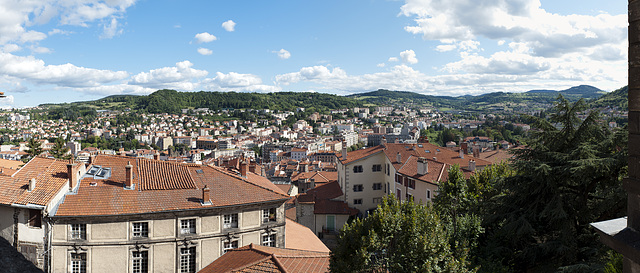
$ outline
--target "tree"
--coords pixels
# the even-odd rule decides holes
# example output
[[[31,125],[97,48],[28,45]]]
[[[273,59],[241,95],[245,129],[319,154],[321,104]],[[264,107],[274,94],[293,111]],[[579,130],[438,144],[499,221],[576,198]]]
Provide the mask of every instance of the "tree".
[[[42,153],[43,150],[41,146],[41,142],[35,139],[36,138],[32,138],[28,140],[27,146],[28,150],[26,151],[29,156],[28,156],[27,160],[29,160],[32,158],[37,156]]]
[[[365,218],[359,218],[345,225],[340,232],[337,246],[331,254],[330,265],[331,272],[470,272],[462,261],[455,259],[450,248],[448,235],[437,213],[428,205],[416,204],[412,202],[401,202],[391,195],[384,198],[383,202],[372,214]]]
[[[69,148],[65,146],[64,140],[61,138],[57,138],[55,141],[54,146],[51,148],[50,153],[54,158],[59,159],[67,159],[67,160],[71,158],[71,155],[67,154],[69,152]]]
[[[599,122],[599,112],[591,111],[583,120],[577,115],[587,108],[583,100],[571,104],[560,95],[548,119],[534,118],[536,131],[528,142],[531,146],[514,151],[517,159],[513,165],[516,175],[503,179],[497,186],[500,194],[496,195],[487,211],[486,224],[492,232],[488,239],[489,259],[502,261],[507,265],[512,265],[512,271],[540,272],[580,270],[590,272],[601,270],[599,258],[604,254],[603,247],[589,223],[614,218],[624,213],[626,202],[620,179],[626,174],[626,131],[611,132],[606,125]]]

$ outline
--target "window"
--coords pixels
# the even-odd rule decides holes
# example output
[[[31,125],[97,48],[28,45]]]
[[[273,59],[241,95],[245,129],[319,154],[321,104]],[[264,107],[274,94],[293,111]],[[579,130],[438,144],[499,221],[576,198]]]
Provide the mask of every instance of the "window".
[[[147,222],[135,222],[137,223],[133,223],[133,237],[148,237],[149,230]]]
[[[385,162],[386,168],[386,172],[387,176],[390,176],[390,165],[386,163]]]
[[[228,250],[238,248],[238,242],[237,240],[233,240],[235,241],[224,242],[223,249],[223,253],[226,253]]]
[[[362,192],[363,190],[363,185],[361,184],[355,184],[353,187],[353,191],[356,192]]]
[[[382,203],[382,198],[380,197],[375,197],[377,198],[373,198],[373,200],[372,200],[374,204],[377,204]]]
[[[381,190],[382,188],[382,183],[374,183],[373,186],[373,190]]]
[[[362,165],[357,165],[353,167],[353,172],[356,173],[361,173],[363,172],[363,168]]]
[[[362,199],[354,199],[353,203],[355,204],[353,205],[357,205],[362,204]]]
[[[429,201],[431,198],[431,191],[427,189],[426,196],[426,197]]]
[[[275,222],[276,220],[276,208],[272,208],[268,209],[264,209],[263,212],[263,223],[271,222]]]
[[[378,172],[382,171],[382,166],[379,164],[375,164],[373,165],[372,166],[372,172]]]
[[[42,224],[41,219],[42,221],[42,212],[41,210],[33,209],[29,209],[29,217],[28,224],[30,227],[34,227],[41,228]]]
[[[71,256],[71,272],[74,273],[85,273],[87,272],[86,267],[86,253],[72,253]]]
[[[180,251],[180,272],[183,273],[195,273],[195,267],[196,269],[195,260],[195,247],[190,247],[186,248],[181,248]]]
[[[224,215],[224,223],[223,228],[237,228],[238,226],[238,214],[230,214],[228,215]]]
[[[134,251],[132,254],[132,272],[135,273],[144,273],[148,272],[148,251]]]
[[[265,246],[276,247],[276,234],[263,234],[262,237],[262,245]]]
[[[408,179],[408,187],[412,189],[415,189],[415,180],[413,179]]]
[[[395,182],[398,183],[402,183],[402,179],[396,172],[395,177]]]
[[[196,219],[182,219],[180,223],[180,233],[183,234],[195,234],[196,232]]]
[[[86,224],[71,224],[71,239],[75,239],[78,240],[78,239],[82,240],[86,240]]]

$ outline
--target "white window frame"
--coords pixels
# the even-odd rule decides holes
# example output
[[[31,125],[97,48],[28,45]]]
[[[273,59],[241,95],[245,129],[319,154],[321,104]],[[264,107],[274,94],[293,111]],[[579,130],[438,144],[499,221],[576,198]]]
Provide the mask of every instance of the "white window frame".
[[[355,204],[353,205],[361,205],[363,202],[364,201],[360,198],[356,198],[353,203]]]
[[[196,232],[196,220],[195,218],[192,218],[188,219],[181,219],[180,222],[180,234],[195,234]]]
[[[228,214],[223,216],[223,228],[225,229],[234,228],[238,228],[238,226],[239,218],[237,212],[236,214]]]
[[[354,184],[353,189],[354,192],[360,192],[364,191],[364,185],[362,184]]]
[[[180,273],[195,273],[196,267],[196,248],[192,246],[193,247],[188,247],[180,248],[179,251],[179,265],[178,263],[179,268],[178,268]]]
[[[263,223],[273,222],[277,222],[277,209],[275,208],[270,208],[266,209],[263,209],[262,214]],[[273,217],[270,216],[273,215]]]
[[[148,238],[149,236],[149,223],[147,222],[133,222],[132,225],[132,237],[137,238]]]
[[[149,255],[148,251],[144,250],[140,250],[142,251],[132,251],[131,254],[132,264],[132,268],[131,268],[133,273],[144,273],[149,272]]]
[[[87,231],[87,227],[86,224],[70,224],[70,238],[73,240],[86,240]]]
[[[267,246],[276,247],[277,237],[276,233],[263,233],[262,236],[262,244],[263,246]]]
[[[363,173],[363,166],[361,165],[355,165],[353,168],[353,172],[356,173]]]
[[[223,242],[223,254],[227,252],[229,250],[233,249],[238,248],[239,242],[238,244],[238,240],[230,240],[232,241],[227,241]]]
[[[71,273],[86,273],[87,271],[87,253],[81,252],[83,253],[70,253],[69,268]]]
[[[373,190],[382,190],[383,185],[381,184],[383,183],[374,183],[372,187]]]

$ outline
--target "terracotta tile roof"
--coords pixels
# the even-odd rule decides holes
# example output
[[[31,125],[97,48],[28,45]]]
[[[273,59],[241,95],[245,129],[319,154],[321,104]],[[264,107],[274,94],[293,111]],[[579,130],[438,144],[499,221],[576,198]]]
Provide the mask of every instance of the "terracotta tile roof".
[[[347,159],[344,159],[341,154],[337,154],[337,156],[338,160],[342,162],[342,164],[347,164],[367,157],[382,151],[385,149],[382,145],[378,145],[378,146],[371,147],[354,151],[350,152],[347,153]]]
[[[64,160],[59,160],[41,157],[35,157],[12,176],[0,176],[0,204],[4,204],[9,205],[14,203],[23,205],[32,204],[46,206],[62,189],[68,185],[67,170],[68,161]],[[36,181],[36,186],[31,192],[27,191],[29,182],[33,177]]]
[[[74,216],[95,216],[118,215],[196,209],[205,209],[222,206],[230,206],[261,202],[286,201],[289,197],[272,184],[273,188],[258,179],[254,179],[250,176],[246,179],[218,167],[192,164],[183,164],[184,168],[176,168],[180,177],[190,177],[196,188],[188,188],[157,190],[141,190],[137,185],[141,176],[139,172],[142,168],[137,164],[147,159],[132,161],[128,157],[104,155],[97,155],[94,165],[98,165],[104,168],[111,168],[111,176],[105,179],[98,179],[91,176],[84,176],[80,182],[77,194],[67,194],[55,213],[55,217]],[[133,167],[135,189],[124,189],[125,173],[125,166],[130,160]],[[206,185],[210,190],[211,205],[202,206],[201,202],[202,188]],[[163,169],[156,170],[152,168],[147,170],[151,180],[153,174],[160,175]],[[146,167],[153,166],[164,167],[163,164],[150,164]],[[160,178],[154,181],[167,181]]]
[[[230,250],[222,256],[201,270],[200,273],[245,272],[307,272],[311,273],[322,272],[329,272],[329,253],[300,250],[284,249],[251,244],[240,248]]]
[[[195,189],[197,188],[185,165],[156,160],[151,160],[136,158],[139,177],[139,186],[140,190],[161,190],[184,189]]]
[[[357,215],[360,211],[357,209],[348,207],[347,203],[343,201],[333,200],[321,199],[315,201],[314,208],[314,214],[325,214],[348,215]]]
[[[285,232],[285,247],[289,249],[307,250],[312,251],[329,253],[330,251],[327,247],[309,228],[302,225],[294,221],[289,219],[285,219],[286,223]]]
[[[0,167],[9,169],[18,170],[21,166],[25,164],[21,161],[11,160],[4,159],[0,159]]]
[[[502,162],[508,162],[512,160],[515,156],[509,152],[511,151],[509,150],[499,149],[494,151],[484,152],[480,153],[480,158],[491,162],[495,164]]]
[[[299,203],[314,203],[314,214],[340,214],[355,215],[359,213],[358,209],[350,208],[346,202],[338,200],[330,200],[344,195],[337,181],[336,181],[325,184],[321,185],[309,190],[305,193],[301,194],[296,197]]]
[[[321,185],[309,190],[305,193],[299,195],[298,198],[301,202],[313,202],[314,200],[325,199],[333,199],[343,195],[342,189],[337,181]]]
[[[315,183],[326,183],[339,180],[338,179],[338,173],[336,172],[318,171],[315,171],[311,172],[303,172],[299,173],[291,178],[292,181],[296,181],[306,179],[314,179]]]
[[[396,170],[400,169],[405,163],[408,158],[412,156],[417,157],[424,157],[428,159],[450,165],[458,164],[461,167],[468,167],[470,158],[476,161],[476,166],[486,166],[491,165],[491,162],[479,158],[475,158],[470,155],[464,155],[464,158],[460,158],[458,153],[445,148],[430,143],[408,144],[403,144],[387,143],[384,150],[387,157],[392,163]],[[399,163],[396,158],[399,152],[401,156],[401,160]]]

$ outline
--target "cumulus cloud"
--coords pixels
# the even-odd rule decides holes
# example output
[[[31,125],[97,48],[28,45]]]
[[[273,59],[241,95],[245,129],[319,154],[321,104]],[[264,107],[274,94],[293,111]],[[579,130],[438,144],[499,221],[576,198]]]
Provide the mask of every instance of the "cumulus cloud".
[[[618,15],[600,14],[595,16],[577,15],[562,15],[545,12],[538,0],[502,0],[492,1],[479,5],[475,2],[464,0],[407,0],[401,8],[401,14],[412,18],[416,24],[404,27],[406,31],[415,34],[421,34],[425,40],[455,41],[462,41],[475,40],[480,37],[499,40],[509,39],[515,42],[526,43],[532,50],[533,55],[547,57],[556,57],[573,52],[581,52],[585,49],[604,44],[618,44],[626,38],[627,19],[625,14]],[[439,47],[440,51],[451,50],[451,46]]]
[[[59,18],[58,25],[70,25],[87,27],[91,22],[105,20],[108,22],[123,15],[127,8],[135,4],[135,0],[111,0],[107,1],[95,0],[84,0],[82,1],[18,1],[14,3],[0,5],[0,14],[2,14],[2,19],[0,19],[0,44],[20,42],[21,43],[31,43],[43,40],[47,37],[47,34],[32,30],[28,30],[27,27],[40,24],[46,24],[55,18]],[[65,32],[64,31],[54,29],[48,34],[51,35]]]
[[[26,57],[13,55],[8,53],[0,53],[0,74],[13,77],[19,80],[25,80],[40,84],[51,84],[63,87],[90,87],[108,83],[124,79],[128,77],[128,73],[124,71],[117,71],[103,70],[80,67],[71,64],[53,65],[46,65],[43,61],[30,56]]]
[[[290,52],[284,49],[282,49],[278,51],[273,51],[273,53],[277,53],[278,57],[281,59],[287,59],[291,57],[291,56]]]
[[[234,21],[230,20],[229,20],[222,23],[222,27],[227,31],[229,32],[233,32],[235,29],[235,27],[236,23]]]
[[[216,76],[213,78],[206,79],[201,83],[207,90],[226,91],[234,91],[257,92],[274,92],[282,90],[275,86],[267,85],[263,84],[261,79],[258,76],[250,74],[243,74],[234,72],[230,72],[227,74],[220,72],[216,72]]]
[[[161,89],[164,88],[170,88],[184,90],[193,90],[197,85],[192,81],[196,79],[204,77],[209,73],[204,70],[199,70],[192,68],[193,64],[189,61],[185,61],[179,62],[173,67],[167,67],[151,70],[148,72],[142,72],[134,76],[130,79],[129,84],[134,85],[138,85],[149,88]]]
[[[335,68],[331,70],[325,66],[314,66],[312,67],[304,67],[298,72],[296,72],[278,75],[276,77],[276,82],[284,85],[288,85],[292,83],[296,83],[302,81],[317,81],[321,82],[343,78],[347,75],[343,70],[339,68]]]
[[[22,48],[19,46],[15,44],[7,44],[3,46],[2,49],[3,52],[9,53],[21,50]]]
[[[385,63],[380,63],[376,65],[376,66],[380,68],[385,67]]]
[[[110,22],[103,25],[103,32],[100,36],[101,39],[110,39],[118,35],[122,34],[123,30],[118,28],[118,22],[116,18],[111,18]]]
[[[39,54],[47,54],[52,52],[49,48],[36,46],[31,48],[32,52]]]
[[[418,62],[418,60],[414,51],[412,50],[406,50],[400,53],[400,57],[404,63],[413,64],[419,63]]]
[[[397,62],[400,60],[396,57],[390,57],[388,60],[388,62]]]
[[[199,54],[204,55],[210,55],[214,52],[212,50],[205,48],[198,48],[197,51]]]
[[[195,38],[198,43],[206,43],[217,40],[217,37],[207,32],[202,32],[204,33],[199,33],[195,35]]]

